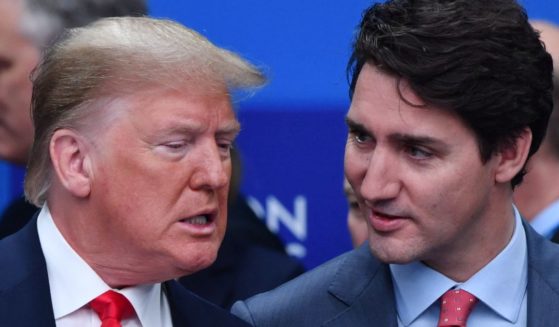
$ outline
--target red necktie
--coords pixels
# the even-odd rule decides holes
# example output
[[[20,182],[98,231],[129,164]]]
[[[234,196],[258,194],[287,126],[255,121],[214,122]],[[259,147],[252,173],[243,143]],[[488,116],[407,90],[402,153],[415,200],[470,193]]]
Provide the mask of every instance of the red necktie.
[[[109,290],[91,301],[90,306],[98,315],[102,323],[100,327],[121,327],[121,320],[131,316],[134,314],[134,308],[126,297],[119,293]]]
[[[449,290],[443,294],[440,300],[441,302],[441,308],[438,327],[447,327],[454,326],[465,327],[467,319],[478,299],[473,295],[463,290]]]

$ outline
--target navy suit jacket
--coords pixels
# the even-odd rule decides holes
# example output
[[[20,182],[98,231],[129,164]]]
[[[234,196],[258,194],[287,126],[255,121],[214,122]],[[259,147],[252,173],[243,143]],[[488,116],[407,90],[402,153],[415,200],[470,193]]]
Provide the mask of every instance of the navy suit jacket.
[[[300,327],[307,326],[364,326],[397,327],[397,315],[391,275],[387,264],[380,263],[370,252],[367,243],[359,248],[340,256],[321,266],[273,290],[236,303],[232,308],[232,312],[255,326],[271,327],[276,326]],[[559,319],[559,246],[548,241],[535,232],[528,224],[524,223],[527,237],[528,257],[528,327],[555,327]]]
[[[34,327],[39,326],[50,327],[55,325],[45,259],[40,245],[35,218],[20,231],[0,241],[0,326]],[[187,290],[175,281],[167,281],[162,285],[169,302],[174,327],[189,326],[247,326],[245,323],[220,308],[201,299]]]
[[[229,310],[234,302],[245,299],[262,292],[270,290],[290,280],[304,272],[304,268],[296,259],[291,257],[285,252],[283,243],[278,236],[271,232],[248,205],[244,197],[238,195],[230,200],[228,207],[228,219],[226,232],[215,262],[209,267],[196,273],[180,278],[179,282],[188,289],[205,299]]]

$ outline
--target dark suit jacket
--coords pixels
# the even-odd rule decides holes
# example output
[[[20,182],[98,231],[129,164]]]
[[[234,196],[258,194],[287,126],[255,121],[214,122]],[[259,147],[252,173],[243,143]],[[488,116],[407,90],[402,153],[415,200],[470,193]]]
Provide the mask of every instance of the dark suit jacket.
[[[551,241],[555,243],[559,243],[559,230],[557,230],[554,234],[551,239]]]
[[[33,216],[40,210],[28,201],[22,196],[12,201],[6,208],[2,214],[0,218],[0,239],[1,239],[16,232],[26,225],[33,217]]]
[[[254,325],[270,327],[277,326],[299,327],[308,326],[364,326],[397,327],[395,300],[389,267],[374,258],[366,245],[340,256],[317,268],[272,291],[255,296],[244,302],[237,302],[232,309],[233,313]],[[524,223],[527,237],[528,257],[528,327],[555,327],[559,318],[559,246],[548,241],[535,232],[528,224]]]
[[[0,241],[0,326],[34,327],[39,326],[55,326],[46,265],[39,241],[35,218],[20,231]],[[175,281],[168,281],[163,284],[170,306],[173,324],[175,327],[188,326],[245,326],[247,325],[227,312],[201,299],[185,289]]]
[[[210,267],[193,274],[180,278],[179,282],[189,290],[207,300],[224,308],[229,309],[234,302],[274,288],[290,280],[304,272],[304,268],[296,259],[289,256],[285,253],[283,244],[277,235],[273,234],[259,218],[253,212],[242,197],[238,197],[229,204],[227,229],[216,260]]]
[[[229,309],[234,302],[274,288],[298,276],[304,272],[303,268],[296,260],[281,252],[275,251],[265,247],[253,246],[238,250],[234,248],[222,246],[218,255],[218,260],[210,267],[197,273],[180,278],[179,282],[189,290],[207,300],[224,308]]]

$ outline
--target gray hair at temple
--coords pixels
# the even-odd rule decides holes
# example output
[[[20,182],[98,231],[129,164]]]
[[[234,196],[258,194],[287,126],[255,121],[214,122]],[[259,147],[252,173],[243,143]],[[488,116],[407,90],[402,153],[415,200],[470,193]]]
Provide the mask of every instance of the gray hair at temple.
[[[25,194],[29,201],[39,206],[44,204],[54,174],[49,152],[50,139],[56,130],[64,128],[82,131],[92,128],[102,133],[103,121],[109,121],[119,112],[108,112],[105,105],[108,101],[160,87],[176,89],[189,94],[214,95],[226,94],[230,95],[232,91],[253,88],[264,84],[265,78],[260,70],[230,51],[217,47],[199,34],[173,21],[141,17],[104,18],[88,26],[71,30],[48,51],[33,76],[32,114],[35,136],[25,180]]]
[[[43,48],[50,44],[62,33],[65,28],[72,28],[86,25],[100,18],[106,17],[129,16],[143,16],[147,15],[147,6],[144,0],[17,0],[22,2],[23,11],[21,25],[22,33],[38,47]]]

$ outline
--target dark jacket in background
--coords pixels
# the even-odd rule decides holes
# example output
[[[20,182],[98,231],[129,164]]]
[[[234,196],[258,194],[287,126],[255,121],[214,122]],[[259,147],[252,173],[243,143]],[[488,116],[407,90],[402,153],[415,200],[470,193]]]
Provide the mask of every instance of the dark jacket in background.
[[[180,278],[179,282],[190,290],[204,298],[228,310],[234,302],[274,288],[288,281],[304,272],[303,266],[295,259],[285,253],[284,246],[278,236],[271,232],[249,207],[243,197],[238,196],[230,203],[228,209],[228,223],[226,232],[216,260],[213,265],[206,269],[191,275]]]

